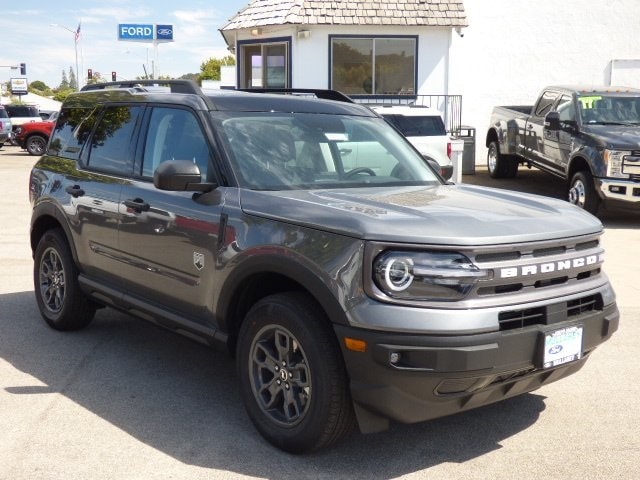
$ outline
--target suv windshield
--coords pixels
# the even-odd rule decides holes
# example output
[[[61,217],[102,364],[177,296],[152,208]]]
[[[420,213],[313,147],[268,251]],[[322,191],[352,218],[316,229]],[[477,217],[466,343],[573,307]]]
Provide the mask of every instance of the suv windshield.
[[[408,137],[417,136],[443,136],[447,134],[442,119],[438,116],[421,116],[394,114],[383,114],[384,117],[404,135]]]
[[[298,113],[258,113],[250,112],[220,118],[228,142],[240,183],[247,188],[262,190],[305,189],[394,185],[420,185],[440,182],[424,161],[398,133],[379,118],[337,115]]]

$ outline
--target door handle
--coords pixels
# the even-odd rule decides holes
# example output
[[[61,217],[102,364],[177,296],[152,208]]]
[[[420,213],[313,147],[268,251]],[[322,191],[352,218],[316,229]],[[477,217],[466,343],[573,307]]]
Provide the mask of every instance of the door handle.
[[[124,205],[129,208],[139,213],[148,211],[150,208],[150,204],[146,203],[143,199],[139,198],[129,199],[124,201]]]
[[[65,191],[73,197],[75,198],[85,195],[85,190],[81,189],[79,185],[72,185],[74,186],[69,186],[65,188]]]

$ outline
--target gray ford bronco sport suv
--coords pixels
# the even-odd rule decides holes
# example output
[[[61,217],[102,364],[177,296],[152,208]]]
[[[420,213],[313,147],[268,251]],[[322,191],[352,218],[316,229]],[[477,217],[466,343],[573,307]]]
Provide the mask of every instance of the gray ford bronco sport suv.
[[[66,99],[45,154],[34,167],[30,179],[35,296],[44,320],[57,331],[87,327],[99,307],[110,306],[209,344],[223,344],[235,355],[241,394],[249,416],[260,434],[279,448],[296,453],[321,449],[346,436],[356,423],[363,433],[385,430],[391,422],[418,422],[471,409],[530,391],[578,371],[593,351],[618,329],[619,315],[610,283],[603,272],[602,226],[596,218],[567,202],[475,186],[446,184],[424,161],[418,151],[376,113],[333,91],[315,91],[313,95],[234,92],[203,93],[193,82],[168,80],[162,89],[151,82],[90,86]]]

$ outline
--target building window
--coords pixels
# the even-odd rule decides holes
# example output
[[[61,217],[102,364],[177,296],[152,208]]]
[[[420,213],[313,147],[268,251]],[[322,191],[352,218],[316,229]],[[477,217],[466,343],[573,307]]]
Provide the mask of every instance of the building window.
[[[417,37],[384,37],[366,38],[344,37],[330,37],[331,59],[331,88],[349,95],[416,95],[416,81]]]
[[[240,88],[290,88],[290,43],[288,39],[283,41],[271,40],[267,43],[244,43],[239,42],[240,56],[239,82]]]

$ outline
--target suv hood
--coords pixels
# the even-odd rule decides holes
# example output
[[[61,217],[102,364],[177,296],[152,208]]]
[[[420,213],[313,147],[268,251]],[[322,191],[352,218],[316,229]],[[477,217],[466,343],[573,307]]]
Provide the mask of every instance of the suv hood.
[[[367,240],[407,243],[459,245],[464,246],[536,241],[591,234],[601,231],[603,226],[596,217],[564,201],[539,196],[468,185],[440,185],[431,187],[411,187],[278,191],[241,191],[242,209],[248,214],[305,226],[316,229],[320,227],[329,231]]]

